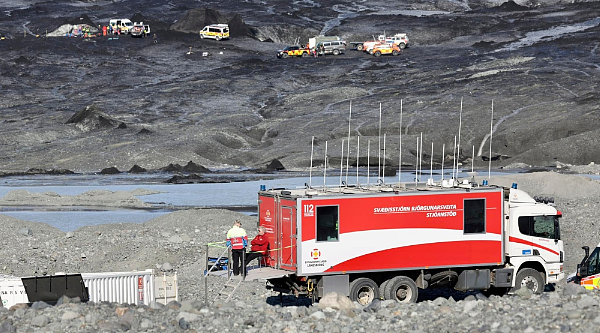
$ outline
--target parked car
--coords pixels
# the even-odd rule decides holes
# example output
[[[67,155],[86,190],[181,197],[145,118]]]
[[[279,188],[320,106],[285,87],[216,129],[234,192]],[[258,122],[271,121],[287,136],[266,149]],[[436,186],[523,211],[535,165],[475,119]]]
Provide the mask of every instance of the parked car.
[[[316,47],[318,54],[321,55],[329,54],[338,55],[344,53],[346,49],[346,42],[341,40],[339,41],[327,41],[318,43]]]
[[[277,57],[280,58],[286,58],[289,56],[298,56],[305,57],[310,56],[311,50],[308,48],[302,46],[296,45],[294,46],[289,46],[277,52]]]
[[[377,45],[373,48],[373,55],[377,57],[382,56],[380,55],[390,54],[394,56],[395,56],[399,55],[402,51],[397,44],[392,44],[385,43]]]

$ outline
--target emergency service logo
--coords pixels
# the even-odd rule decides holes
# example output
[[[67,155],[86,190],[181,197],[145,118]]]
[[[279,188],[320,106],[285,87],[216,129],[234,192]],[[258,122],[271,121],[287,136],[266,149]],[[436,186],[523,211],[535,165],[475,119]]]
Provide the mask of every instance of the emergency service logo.
[[[310,251],[310,258],[309,260],[305,260],[304,263],[305,267],[325,267],[327,260],[325,259],[321,259],[322,255],[322,254],[320,250],[315,248]]]
[[[313,249],[311,252],[311,256],[314,260],[318,260],[321,254],[321,252],[317,249]]]
[[[266,210],[264,220],[266,222],[270,222],[272,221],[270,210]]]

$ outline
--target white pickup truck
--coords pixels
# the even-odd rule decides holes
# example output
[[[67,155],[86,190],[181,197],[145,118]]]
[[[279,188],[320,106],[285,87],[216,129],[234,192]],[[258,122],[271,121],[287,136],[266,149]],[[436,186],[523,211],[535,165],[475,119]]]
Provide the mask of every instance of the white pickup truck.
[[[377,40],[367,41],[360,44],[360,43],[356,45],[357,50],[372,53],[373,47],[376,45],[384,43],[395,44],[401,49],[403,49],[408,46],[409,40],[406,33],[399,33],[392,36],[380,35],[378,36]]]

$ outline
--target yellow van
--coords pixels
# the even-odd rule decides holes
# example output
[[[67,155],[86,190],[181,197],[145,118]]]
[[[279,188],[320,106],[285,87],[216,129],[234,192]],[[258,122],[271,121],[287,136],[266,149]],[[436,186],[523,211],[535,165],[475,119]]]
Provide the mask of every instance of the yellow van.
[[[199,33],[202,39],[207,38],[212,38],[218,41],[225,39],[229,39],[230,34],[229,33],[229,29],[228,24],[216,24],[210,25],[204,27]]]

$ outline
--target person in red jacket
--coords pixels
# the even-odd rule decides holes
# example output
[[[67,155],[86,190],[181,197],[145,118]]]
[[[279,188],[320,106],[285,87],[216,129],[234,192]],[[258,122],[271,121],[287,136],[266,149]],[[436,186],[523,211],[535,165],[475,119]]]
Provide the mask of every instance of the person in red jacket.
[[[245,267],[252,260],[256,258],[260,258],[267,254],[268,249],[269,245],[269,239],[266,233],[266,228],[263,226],[258,226],[258,234],[251,242],[251,251],[247,256],[246,254],[246,258]]]

